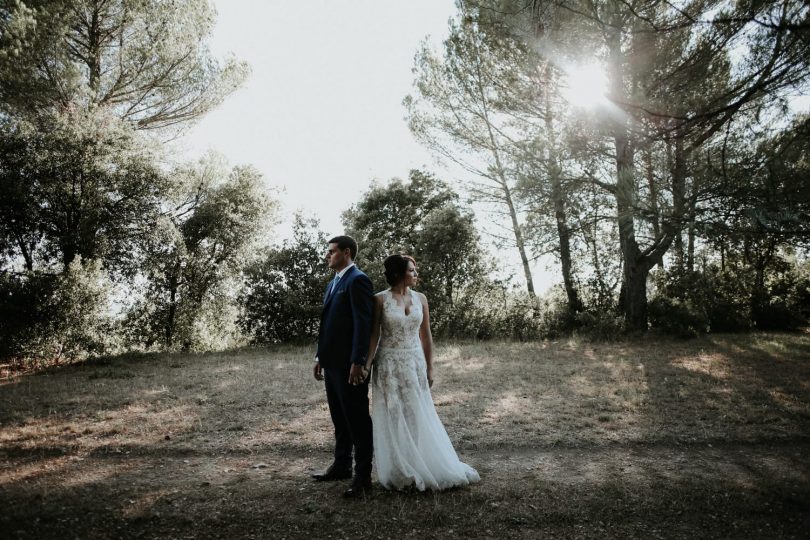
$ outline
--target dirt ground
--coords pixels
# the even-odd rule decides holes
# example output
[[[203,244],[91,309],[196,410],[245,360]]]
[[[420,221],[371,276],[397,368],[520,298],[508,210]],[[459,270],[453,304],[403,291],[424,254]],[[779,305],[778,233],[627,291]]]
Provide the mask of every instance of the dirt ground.
[[[573,340],[531,343],[441,343],[437,349],[434,401],[461,458],[479,470],[483,481],[470,487],[437,493],[389,492],[377,486],[370,497],[359,501],[340,498],[347,483],[315,484],[308,475],[330,463],[332,435],[322,386],[311,378],[311,349],[286,347],[201,355],[128,355],[5,378],[0,387],[0,538],[808,538],[810,518],[810,334],[718,335],[691,341],[675,341],[652,336],[628,343],[594,344]]]

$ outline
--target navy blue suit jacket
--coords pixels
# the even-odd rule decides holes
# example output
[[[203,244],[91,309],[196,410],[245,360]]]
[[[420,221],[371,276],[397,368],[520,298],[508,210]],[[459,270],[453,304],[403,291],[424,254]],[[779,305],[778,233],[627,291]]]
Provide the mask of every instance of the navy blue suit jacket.
[[[365,365],[370,341],[373,310],[373,289],[371,280],[355,266],[351,266],[339,281],[334,291],[328,292],[332,282],[326,288],[320,322],[317,356],[322,368],[349,368],[351,364]]]

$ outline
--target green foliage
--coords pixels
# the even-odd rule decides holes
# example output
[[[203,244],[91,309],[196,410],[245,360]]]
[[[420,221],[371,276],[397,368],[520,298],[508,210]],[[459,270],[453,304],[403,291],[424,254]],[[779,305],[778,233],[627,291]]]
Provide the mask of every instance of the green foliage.
[[[0,165],[0,233],[5,249],[6,261],[22,256],[28,270],[57,261],[66,269],[77,255],[86,260],[101,259],[108,270],[131,275],[137,263],[138,246],[150,230],[160,210],[160,201],[167,188],[167,181],[157,164],[157,150],[151,142],[131,130],[129,126],[99,108],[93,111],[59,114],[43,117],[35,124],[27,122],[0,122],[0,149],[4,157]]]
[[[433,327],[437,335],[464,336],[454,324],[459,314],[467,312],[466,304],[481,304],[480,291],[488,286],[489,278],[478,233],[475,228],[473,215],[455,207],[450,206],[432,211],[423,222],[417,238],[418,242],[414,252],[417,259],[420,278],[419,289],[426,294],[430,302]]]
[[[657,296],[650,301],[648,307],[651,327],[660,329],[667,333],[686,338],[708,333],[710,321],[705,311],[688,300],[684,300],[662,296]]]
[[[352,235],[359,243],[358,264],[369,276],[376,289],[381,290],[387,287],[383,272],[383,261],[390,253],[401,252],[415,256],[420,242],[418,237],[423,223],[430,213],[449,205],[456,206],[459,198],[446,184],[428,173],[412,169],[407,183],[395,178],[385,185],[375,185],[354,205],[344,212],[343,221],[348,234]]]
[[[250,246],[264,229],[272,207],[257,172],[246,166],[227,171],[214,161],[181,167],[167,174],[161,143],[217,105],[246,78],[248,66],[230,58],[220,63],[210,52],[206,44],[213,28],[215,12],[209,0],[52,0],[0,1],[0,269],[4,273],[5,313],[28,323],[3,322],[10,355],[73,356],[96,351],[105,340],[95,339],[85,306],[100,304],[103,294],[91,286],[104,272],[132,288],[123,302],[128,317],[117,329],[130,345],[211,348],[238,342],[235,300],[229,286],[250,253]],[[88,330],[86,336],[63,320],[66,316]],[[98,292],[94,298],[81,298],[81,278],[87,293]],[[79,278],[76,260],[92,275]],[[60,266],[63,276],[48,276]],[[157,130],[152,138],[144,130]]]
[[[78,359],[91,355],[103,354],[116,346],[109,302],[111,283],[99,260],[83,263],[78,256],[69,266],[67,272],[57,275],[36,272],[24,276],[0,273],[0,358],[9,359],[21,364],[33,363],[47,363]]]
[[[246,64],[230,59],[220,63],[207,49],[207,40],[213,28],[216,13],[208,0],[112,0],[101,2],[93,0],[27,0],[23,2],[3,2],[0,11],[0,111],[33,116],[66,108],[88,110],[101,106],[138,129],[179,127],[198,118],[216,106],[245,79],[248,72]]]
[[[319,223],[317,219],[306,219],[299,214],[295,216],[292,239],[283,243],[280,247],[268,249],[244,271],[244,283],[238,302],[242,309],[238,320],[239,328],[256,343],[300,342],[311,341],[317,336],[325,287],[331,276],[323,256],[329,238],[318,229]]]
[[[800,313],[790,304],[789,300],[777,297],[773,297],[764,300],[752,307],[752,318],[757,329],[766,330],[794,330],[802,326],[807,323],[806,317],[802,317]]]
[[[667,323],[662,319],[667,317],[667,309],[671,307],[673,320],[671,327],[675,334],[689,333],[688,329],[681,332],[681,327],[698,327],[703,318],[707,318],[709,329],[713,332],[729,332],[746,330],[751,327],[750,314],[750,298],[751,274],[746,272],[719,271],[716,267],[710,267],[702,272],[689,272],[675,268],[666,272],[659,272],[656,276],[658,298],[656,321],[652,326],[666,329]],[[690,317],[696,320],[693,324],[687,322]]]
[[[446,92],[448,98],[463,101],[454,108],[467,111],[481,100],[464,96],[466,90],[481,90],[474,84],[476,72],[497,73],[488,63],[519,67],[522,62],[503,50],[488,49],[478,56],[452,49],[459,25],[485,43],[524,40],[527,60],[537,53],[536,72],[552,74],[535,84],[545,98],[515,92],[522,80],[536,77],[515,68],[511,76],[495,77],[497,94],[513,98],[498,100],[499,112],[509,121],[498,137],[523,121],[527,126],[520,134],[537,132],[561,119],[569,124],[569,147],[556,150],[552,135],[542,144],[526,144],[526,154],[515,159],[518,170],[545,170],[552,180],[556,160],[572,191],[568,207],[574,215],[585,186],[598,188],[607,199],[588,210],[595,220],[612,215],[616,232],[611,257],[620,257],[624,281],[621,308],[631,329],[647,329],[647,275],[670,252],[678,265],[692,270],[696,232],[705,222],[714,222],[718,229],[739,227],[746,213],[756,233],[747,239],[762,256],[753,286],[762,291],[762,278],[775,241],[783,246],[791,241],[807,245],[807,129],[795,129],[800,144],[786,144],[794,134],[765,145],[767,152],[752,152],[747,141],[768,133],[790,116],[790,93],[806,91],[810,73],[810,43],[803,36],[809,18],[806,2],[694,2],[681,5],[654,1],[625,2],[482,0],[459,5],[460,21],[450,23],[448,74],[471,55],[477,62],[465,74],[463,90]],[[568,73],[593,61],[604,69],[610,103],[584,110],[556,99]],[[566,234],[548,248],[549,228],[557,225],[565,233],[564,205],[557,205],[554,212],[532,207],[527,223],[536,243],[567,258]],[[437,65],[417,56],[417,82],[435,86],[445,74],[429,78],[419,76]],[[454,127],[461,134],[476,133],[446,121],[435,124],[440,128]],[[595,238],[579,225],[586,243]],[[555,159],[555,154],[574,158],[568,163]],[[594,264],[597,279],[603,281],[599,264]],[[488,111],[478,108],[476,117],[483,119]],[[542,185],[530,174],[528,184]],[[568,291],[572,281],[564,267]],[[417,127],[433,127],[423,120]],[[476,142],[494,143],[480,136]]]
[[[218,348],[235,338],[235,326],[217,321],[217,317],[228,321],[227,284],[238,276],[274,213],[275,203],[266,195],[261,175],[251,167],[236,167],[228,171],[226,164],[215,156],[208,156],[197,163],[181,167],[172,174],[176,188],[172,198],[173,211],[158,221],[145,251],[143,270],[146,280],[141,297],[130,311],[127,326],[130,330],[130,341],[147,348],[159,343],[167,347],[202,348],[202,343],[215,342],[210,334],[217,328],[225,341]],[[216,321],[214,327],[204,324],[203,320]],[[231,310],[231,324],[237,314]]]
[[[388,254],[402,252],[416,257],[419,279],[416,288],[426,294],[430,305],[433,333],[439,336],[475,335],[473,329],[476,325],[463,323],[460,318],[470,311],[469,306],[475,302],[474,296],[488,281],[485,256],[474,222],[473,215],[458,205],[458,196],[446,184],[427,173],[415,170],[410,173],[409,182],[394,180],[385,186],[375,186],[343,215],[346,228],[360,243],[358,263],[369,275],[378,291],[387,287],[383,274],[382,262]]]
[[[51,315],[46,306],[55,293],[59,284],[58,276],[50,274],[34,273],[23,276],[3,272],[0,276],[0,359],[15,359],[22,362],[30,356],[34,356],[37,346],[38,335],[47,325]]]
[[[753,294],[751,301],[751,320],[757,329],[768,330],[793,330],[807,324],[810,319],[810,263],[799,264],[795,261],[788,261],[780,257],[775,265],[775,271],[770,272],[765,281],[765,289],[764,294]]]
[[[451,336],[481,339],[490,339],[526,341],[547,337],[537,300],[523,291],[512,290],[508,291],[499,284],[488,285],[484,288],[479,288],[476,294],[467,296],[464,303],[454,305],[448,318],[446,334]]]
[[[624,318],[616,309],[609,309],[607,310],[593,310],[581,312],[576,314],[576,334],[587,338],[594,341],[613,341],[618,339],[624,335],[625,329]]]
[[[769,273],[764,282],[764,290],[758,294],[756,271],[751,266],[731,264],[728,260],[725,271],[714,265],[710,265],[700,272],[687,272],[674,269],[657,276],[657,295],[651,303],[651,325],[679,335],[692,335],[703,332],[704,325],[712,332],[725,332],[746,331],[752,328],[772,330],[790,330],[806,324],[808,317],[808,301],[810,297],[810,280],[807,275],[807,264],[789,263],[779,258],[780,264],[771,263],[773,267],[782,269]]]

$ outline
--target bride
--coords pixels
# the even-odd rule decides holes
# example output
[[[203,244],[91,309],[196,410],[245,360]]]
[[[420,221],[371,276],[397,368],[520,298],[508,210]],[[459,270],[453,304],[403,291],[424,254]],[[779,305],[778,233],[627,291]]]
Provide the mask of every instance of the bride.
[[[373,440],[379,483],[385,487],[399,489],[414,485],[420,492],[429,489],[435,490],[471,484],[480,480],[478,473],[472,468],[459,460],[445,429],[437,415],[430,391],[433,382],[432,349],[428,304],[425,296],[411,289],[417,278],[415,262],[412,257],[394,254],[384,260],[386,280],[391,287],[375,296],[374,321],[366,371],[374,364],[372,383],[372,408]]]

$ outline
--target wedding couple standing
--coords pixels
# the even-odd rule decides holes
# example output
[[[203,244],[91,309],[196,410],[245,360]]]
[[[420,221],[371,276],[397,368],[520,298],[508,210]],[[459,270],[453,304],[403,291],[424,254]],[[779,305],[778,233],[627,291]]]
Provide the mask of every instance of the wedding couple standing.
[[[324,380],[335,436],[334,462],[325,472],[312,475],[318,482],[353,478],[343,497],[354,497],[365,494],[371,489],[372,458],[376,452],[378,483],[387,488],[441,489],[468,484],[479,480],[478,472],[459,460],[448,436],[436,413],[430,392],[432,384],[432,341],[427,300],[424,295],[412,290],[417,278],[415,261],[408,256],[392,255],[385,260],[385,276],[390,288],[374,295],[371,281],[353,262],[357,254],[357,243],[350,236],[339,236],[329,240],[326,261],[336,275],[325,291],[314,373],[316,380]],[[372,363],[373,407],[370,416],[368,392]]]

